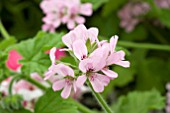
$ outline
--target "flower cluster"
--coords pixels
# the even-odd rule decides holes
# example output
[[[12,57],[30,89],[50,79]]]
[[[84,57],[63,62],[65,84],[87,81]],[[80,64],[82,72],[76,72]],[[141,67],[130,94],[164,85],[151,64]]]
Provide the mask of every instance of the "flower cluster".
[[[13,90],[13,94],[17,94],[22,95],[23,99],[22,104],[24,107],[25,108],[31,110],[33,110],[36,99],[39,99],[37,98],[43,95],[43,92],[41,90],[30,83],[24,80],[19,80],[19,81],[14,83],[12,90]],[[4,96],[8,96],[9,94],[8,90],[9,86],[10,83],[13,77],[10,77],[8,78],[3,81],[2,82],[0,85],[1,85],[0,90],[0,91],[3,95]],[[46,84],[47,86],[47,83],[43,80],[41,76],[40,77],[37,73],[33,73],[32,72],[31,77],[34,79],[42,83],[42,84]]]
[[[121,21],[120,24],[120,26],[126,30],[126,32],[130,32],[133,31],[133,30],[137,24],[141,22],[142,21],[142,17],[141,19],[140,17],[145,15],[148,11],[149,13],[150,7],[150,5],[146,2],[130,2],[124,6],[118,13],[118,15]],[[154,0],[155,4],[160,8],[170,8],[170,0]],[[160,23],[156,21],[155,21],[155,23]]]
[[[139,17],[145,14],[149,11],[150,7],[149,4],[148,4],[144,2],[138,2],[132,3],[134,2],[130,2],[124,6],[118,13],[119,18],[121,19],[120,26],[126,30],[126,32],[131,32],[135,27],[141,20]]]
[[[42,27],[43,30],[46,31],[54,32],[56,28],[57,28],[62,24],[67,24],[68,29],[72,29],[76,26],[76,22],[78,24],[83,24],[85,22],[85,18],[79,15],[90,16],[92,15],[92,4],[89,3],[81,4],[80,0],[43,0],[40,6],[46,16],[43,18],[43,22],[45,23]]]
[[[78,66],[77,68],[80,73],[75,73],[73,69],[67,65],[63,64],[62,63],[58,64],[55,63],[55,59],[54,52],[56,49],[55,47],[51,49],[50,54],[50,58],[52,63],[49,69],[45,75],[46,75],[45,80],[46,80],[53,76],[58,77],[58,79],[54,82],[52,87],[54,91],[57,91],[63,89],[61,96],[64,98],[68,98],[73,88],[75,93],[76,92],[78,88],[82,87],[86,81],[88,78],[88,80],[91,84],[95,92],[101,92],[105,89],[103,88],[108,85],[110,81],[119,76],[118,75],[117,73],[109,69],[109,65],[110,66],[114,64],[119,65],[125,67],[129,67],[130,65],[129,61],[124,61],[125,54],[124,51],[117,51],[115,50],[117,41],[118,41],[118,36],[115,36],[111,37],[110,42],[105,41],[107,40],[99,41],[98,38],[98,29],[96,28],[91,28],[87,29],[83,24],[79,25],[74,29],[67,34],[62,37],[62,39],[63,43],[69,48],[62,49],[62,51],[69,51],[69,52],[74,54],[74,56],[77,60]]]

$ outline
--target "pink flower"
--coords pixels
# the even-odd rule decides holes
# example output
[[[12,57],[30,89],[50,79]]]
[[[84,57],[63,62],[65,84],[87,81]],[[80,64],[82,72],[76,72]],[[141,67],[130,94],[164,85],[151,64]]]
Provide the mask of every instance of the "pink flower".
[[[120,22],[120,27],[124,28],[126,32],[130,32],[133,31],[133,30],[138,23],[142,21],[141,17],[140,19],[139,17],[147,13],[150,9],[150,8],[149,4],[148,4],[144,2],[130,2],[124,6],[118,13],[118,15],[121,21]]]
[[[11,50],[10,52],[9,50],[8,58],[6,62],[6,66],[10,69],[14,71],[17,71],[22,65],[17,62],[21,59],[22,59],[22,56],[15,50]]]
[[[106,43],[102,45],[102,48],[104,52],[104,54],[103,58],[106,59],[106,64],[105,66],[101,71],[108,76],[113,79],[117,77],[118,75],[118,74],[111,70],[109,70],[108,66],[112,65],[114,64],[119,65],[126,68],[130,66],[130,65],[129,61],[124,61],[125,53],[125,52],[121,50],[122,51],[117,51],[115,50],[118,39],[118,36],[114,35],[116,36],[114,36],[110,39],[110,43]]]
[[[103,59],[103,50],[100,48],[99,48],[94,51],[94,52],[90,54],[89,58],[85,59],[81,61],[80,60],[79,68],[83,73],[87,73],[80,76],[77,78],[77,82],[76,83],[81,87],[83,85],[87,78],[88,78],[91,83],[93,87],[96,92],[102,92],[104,90],[104,86],[107,86],[110,81],[110,78],[102,74],[96,73],[98,72],[102,69],[103,69],[106,64],[105,59]]]
[[[98,39],[98,32],[99,32],[97,28],[93,27],[88,29],[82,24],[81,24],[79,25],[75,28],[75,29],[71,31],[67,34],[62,37],[62,40],[64,44],[68,47],[68,50],[72,50],[77,52],[80,51],[76,49],[81,49],[81,48],[82,47],[83,47],[84,51],[86,54],[85,50],[86,51],[85,46],[86,41],[89,39],[92,45],[95,42],[99,42]],[[80,59],[81,59],[78,55],[77,57]],[[74,48],[73,49],[73,44],[74,44]],[[79,47],[77,46],[81,46],[81,47]],[[75,44],[73,43],[77,43]]]
[[[58,49],[57,47],[54,54],[55,56],[55,60],[59,60],[63,57],[66,56],[64,51],[60,51],[59,47]],[[48,54],[50,53],[50,50],[49,50],[44,53]]]
[[[46,31],[54,32],[56,28],[57,28],[62,24],[67,24],[67,26],[69,29],[73,29],[76,25],[77,24],[83,24],[85,22],[85,18],[79,15],[90,16],[92,15],[92,4],[89,3],[81,4],[80,0],[48,0],[43,0],[41,4],[40,5],[41,8],[46,15],[43,19],[43,22],[46,24],[41,28]]]
[[[61,94],[62,97],[66,99],[67,98],[68,98],[71,92],[72,87],[73,87],[75,92],[76,92],[76,87],[75,80],[74,71],[69,67],[63,64],[59,64],[55,66],[55,67],[57,71],[55,71],[57,75],[52,75],[54,76],[58,76],[58,80],[54,81],[53,85],[52,87],[54,91],[57,91],[63,89],[62,93]]]

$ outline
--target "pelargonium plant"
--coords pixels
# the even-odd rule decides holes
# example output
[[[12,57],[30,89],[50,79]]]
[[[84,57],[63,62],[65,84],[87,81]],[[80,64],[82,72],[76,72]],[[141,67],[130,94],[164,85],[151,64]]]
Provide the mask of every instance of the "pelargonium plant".
[[[62,24],[66,24],[68,29],[73,29],[77,24],[81,24],[85,23],[85,18],[82,16],[81,15],[87,16],[91,16],[93,11],[92,8],[92,4],[90,3],[84,3],[84,4],[79,0],[43,0],[40,6],[43,11],[45,15],[46,16],[42,19],[44,23],[44,25],[42,27],[43,30],[46,31],[54,32],[56,28],[57,28]]]
[[[56,63],[55,58],[55,53],[56,49],[54,46],[50,51],[50,53],[51,65],[45,75],[45,80],[47,80],[51,78],[52,77],[58,78],[53,82],[52,87],[54,91],[57,91],[63,89],[61,93],[61,95],[64,99],[68,98],[72,91],[76,93],[77,89],[82,87],[86,83],[91,89],[93,93],[99,102],[106,111],[111,112],[111,110],[106,106],[102,104],[106,104],[105,102],[101,101],[101,96],[98,94],[104,91],[104,87],[108,85],[111,79],[112,80],[113,80],[118,77],[117,73],[109,69],[109,66],[116,65],[118,65],[126,68],[130,66],[130,65],[129,61],[125,61],[125,52],[121,50],[120,51],[116,51],[116,45],[118,40],[118,36],[114,35],[116,36],[111,37],[110,41],[105,40],[99,41],[98,36],[98,29],[94,27],[88,29],[82,24],[81,24],[67,34],[62,37],[62,41],[67,47],[60,50],[61,51],[66,51],[70,53],[77,64],[76,66],[70,65],[68,65],[64,63]]]

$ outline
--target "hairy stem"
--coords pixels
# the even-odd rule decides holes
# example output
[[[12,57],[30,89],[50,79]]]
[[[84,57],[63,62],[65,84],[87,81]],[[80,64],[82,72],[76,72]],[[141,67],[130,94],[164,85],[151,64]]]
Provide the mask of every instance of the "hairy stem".
[[[9,95],[10,95],[14,94],[12,92],[12,87],[14,82],[19,79],[19,76],[14,76],[10,82],[8,90]]]
[[[92,92],[96,99],[98,101],[102,108],[105,112],[106,113],[114,113],[107,104],[106,102],[100,94],[95,92],[90,82],[89,81],[88,79],[87,81],[87,85],[91,88]]]

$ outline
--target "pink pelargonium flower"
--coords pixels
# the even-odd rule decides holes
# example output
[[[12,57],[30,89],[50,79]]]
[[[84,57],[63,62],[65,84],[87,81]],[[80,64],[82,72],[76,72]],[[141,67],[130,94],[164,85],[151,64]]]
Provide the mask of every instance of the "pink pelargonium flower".
[[[90,82],[92,85],[93,89],[97,92],[102,92],[104,90],[104,86],[107,86],[110,81],[110,78],[102,74],[96,73],[103,69],[106,64],[105,59],[103,59],[103,49],[101,48],[99,48],[94,51],[94,52],[90,54],[89,58],[83,59],[85,60],[80,61],[79,68],[83,73],[87,73],[86,74],[82,74],[84,75],[78,77],[76,83],[80,88],[85,82],[87,78],[88,78]]]
[[[63,89],[62,93],[61,94],[62,97],[66,99],[67,98],[68,98],[71,92],[72,87],[73,87],[75,92],[76,92],[76,88],[75,79],[73,68],[72,70],[70,67],[63,64],[58,64],[53,66],[55,66],[54,74],[50,76],[58,76],[58,80],[54,81],[53,85],[52,87],[54,91],[57,91]]]
[[[124,56],[125,58],[125,52],[121,50],[122,51],[117,51],[115,50],[118,39],[118,36],[114,35],[116,36],[114,36],[110,39],[110,43],[104,43],[102,46],[102,48],[104,52],[103,58],[106,59],[106,64],[105,66],[101,71],[108,76],[113,79],[117,77],[118,75],[118,74],[111,70],[109,70],[108,66],[115,64],[126,68],[130,66],[130,62],[128,61],[123,61],[125,60]]]
[[[8,56],[8,58],[6,62],[6,66],[10,69],[14,71],[17,71],[22,65],[17,62],[21,59],[22,59],[22,56],[15,50],[10,50]]]
[[[98,32],[99,32],[97,28],[93,27],[88,29],[82,24],[78,25],[75,29],[71,31],[67,34],[62,37],[62,40],[63,42],[68,48],[68,50],[73,50],[73,44],[76,43],[78,43],[74,45],[75,51],[76,47],[77,49],[81,47],[78,47],[79,45],[83,47],[84,51],[86,51],[85,48],[85,44],[88,39],[90,40],[91,44],[95,43],[93,42],[98,42],[96,43],[100,42],[98,40]],[[63,49],[66,50],[67,50],[67,49]],[[80,59],[79,56],[78,58]],[[79,42],[76,42],[77,41]]]
[[[41,4],[40,5],[41,8],[46,15],[43,19],[43,21],[45,24],[42,28],[43,30],[48,31],[48,30],[52,31],[52,32],[62,24],[67,24],[68,29],[73,29],[76,25],[77,24],[83,24],[85,22],[85,18],[79,15],[90,16],[92,15],[92,4],[90,3],[81,4],[80,0],[48,0],[43,0]]]

